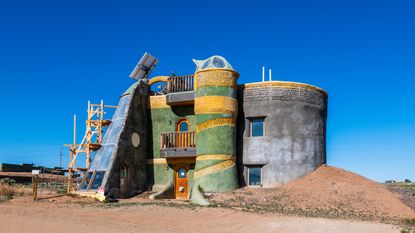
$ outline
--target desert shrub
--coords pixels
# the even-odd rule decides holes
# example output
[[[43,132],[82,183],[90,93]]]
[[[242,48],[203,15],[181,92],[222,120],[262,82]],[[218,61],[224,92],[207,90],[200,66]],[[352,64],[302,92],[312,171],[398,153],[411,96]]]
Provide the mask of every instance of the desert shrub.
[[[411,225],[415,225],[415,219],[406,219],[405,222],[406,224]]]
[[[0,200],[8,200],[12,198],[15,193],[14,188],[15,180],[8,178],[2,178],[4,179],[0,179]]]
[[[0,183],[2,184],[13,185],[17,182],[15,180],[7,177],[8,178],[4,178],[0,179]]]
[[[412,181],[408,179],[405,179],[404,182],[407,183],[412,183]]]

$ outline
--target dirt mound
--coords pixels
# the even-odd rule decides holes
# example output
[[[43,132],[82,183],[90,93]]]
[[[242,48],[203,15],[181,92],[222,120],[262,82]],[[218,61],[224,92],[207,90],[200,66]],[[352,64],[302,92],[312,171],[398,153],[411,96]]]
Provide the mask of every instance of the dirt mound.
[[[358,175],[339,168],[324,165],[309,175],[292,183],[276,188],[269,189],[251,188],[240,189],[232,193],[216,194],[211,198],[213,202],[235,207],[245,208],[258,211],[287,213],[318,217],[347,218],[355,218],[367,220],[398,221],[403,219],[415,217],[415,212],[401,201],[401,196],[388,190],[385,186]]]

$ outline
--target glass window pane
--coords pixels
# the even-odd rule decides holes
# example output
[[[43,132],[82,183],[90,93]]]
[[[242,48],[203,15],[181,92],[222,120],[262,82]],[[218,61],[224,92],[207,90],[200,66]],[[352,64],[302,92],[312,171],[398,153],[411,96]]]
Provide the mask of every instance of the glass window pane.
[[[105,171],[97,171],[91,185],[90,190],[94,190],[99,188],[102,182],[103,178],[105,174]],[[86,181],[81,184],[81,190],[86,190],[91,180],[93,173],[94,172],[88,172]]]
[[[253,137],[260,136],[264,136],[264,119],[254,119],[252,120],[251,121],[251,136]]]
[[[120,175],[122,178],[127,177],[127,168],[124,166],[122,166],[121,170]]]
[[[185,132],[188,131],[188,126],[187,122],[181,122],[179,127],[179,131],[181,132]]]
[[[249,169],[248,167],[249,179],[249,185],[252,186],[259,186],[261,183],[261,168],[259,167],[250,167]]]
[[[97,171],[95,175],[95,178],[90,188],[90,190],[95,190],[99,188],[100,187],[104,177],[105,173],[105,171]]]
[[[93,172],[88,172],[86,175],[86,177],[85,182],[84,180],[81,184],[81,186],[80,190],[86,190],[92,176]]]

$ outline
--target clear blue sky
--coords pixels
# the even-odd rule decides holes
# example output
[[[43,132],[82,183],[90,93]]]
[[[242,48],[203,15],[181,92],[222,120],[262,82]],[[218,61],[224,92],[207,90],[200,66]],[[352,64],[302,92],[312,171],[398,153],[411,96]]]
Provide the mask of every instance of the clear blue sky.
[[[127,77],[143,53],[147,51],[158,57],[160,62],[153,75],[167,74],[172,70],[177,74],[191,74],[195,68],[191,58],[202,59],[215,54],[225,56],[241,74],[240,83],[259,81],[261,77],[261,65],[272,68],[274,79],[309,83],[323,88],[329,92],[329,114],[327,136],[328,164],[344,168],[378,181],[409,178],[415,180],[415,3],[411,1],[253,1],[246,2],[204,1],[123,1],[15,1],[0,2],[0,109],[1,113],[0,148],[0,162],[20,163],[25,162],[51,166],[59,165],[59,146],[72,141],[72,115],[78,113],[79,139],[82,135],[87,102],[103,99],[109,104],[117,104],[118,96],[134,81]]]

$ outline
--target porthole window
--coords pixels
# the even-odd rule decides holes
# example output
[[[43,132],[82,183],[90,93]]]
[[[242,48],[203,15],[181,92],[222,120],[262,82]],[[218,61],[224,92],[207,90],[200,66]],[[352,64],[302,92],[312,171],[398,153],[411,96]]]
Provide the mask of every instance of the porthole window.
[[[140,144],[140,139],[139,134],[134,132],[131,137],[131,140],[133,147],[137,148]]]

